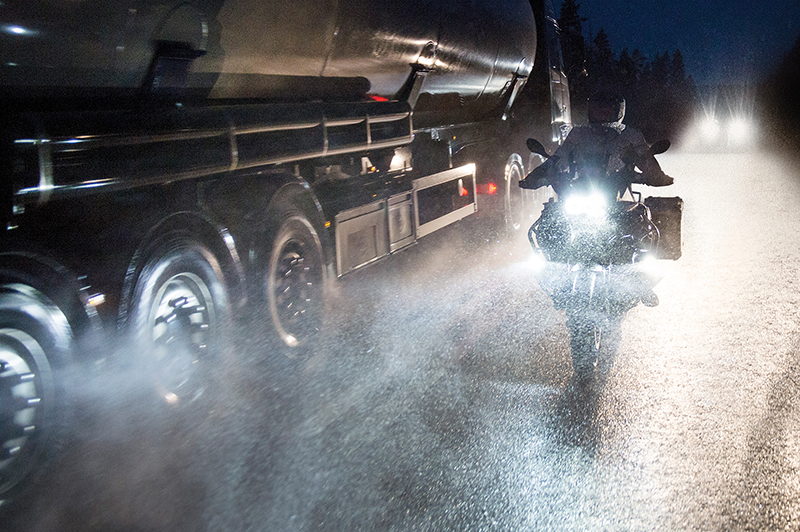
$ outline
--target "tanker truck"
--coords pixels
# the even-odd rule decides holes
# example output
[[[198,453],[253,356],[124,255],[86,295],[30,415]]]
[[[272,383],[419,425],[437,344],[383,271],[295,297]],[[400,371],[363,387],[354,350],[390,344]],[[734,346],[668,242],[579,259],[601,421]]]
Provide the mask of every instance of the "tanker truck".
[[[192,402],[213,385],[230,352],[231,331],[242,321],[255,321],[277,351],[310,350],[326,319],[326,288],[337,279],[401,251],[427,235],[479,211],[507,218],[521,227],[522,206],[531,202],[516,185],[530,165],[522,142],[515,148],[513,133],[525,131],[538,115],[556,143],[569,129],[569,103],[551,0],[272,0],[82,0],[73,2],[8,0],[0,3],[0,169],[2,182],[0,272],[0,502],[17,497],[42,469],[68,420],[70,390],[81,369],[120,355],[147,371],[153,387],[168,404]],[[519,102],[526,98],[530,112],[519,113]]]

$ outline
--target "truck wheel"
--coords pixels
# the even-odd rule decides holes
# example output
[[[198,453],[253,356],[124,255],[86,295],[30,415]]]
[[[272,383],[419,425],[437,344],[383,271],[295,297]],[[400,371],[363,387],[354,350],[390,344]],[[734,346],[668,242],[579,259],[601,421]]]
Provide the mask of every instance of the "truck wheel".
[[[58,419],[64,418],[65,398],[53,375],[53,368],[65,363],[68,359],[72,334],[66,319],[59,309],[42,295],[25,287],[22,292],[4,286],[0,295],[0,508],[6,502],[19,497],[42,471],[60,434]]]
[[[519,183],[524,177],[521,159],[519,160],[513,156],[506,165],[505,182],[504,212],[507,231],[512,235],[516,234],[521,230],[527,230],[532,221],[529,221],[530,201],[530,195],[525,193],[529,191],[520,188]]]
[[[159,246],[142,269],[134,288],[132,327],[136,346],[160,396],[170,404],[192,403],[213,387],[221,368],[221,354],[226,345],[225,339],[229,333],[229,300],[223,275],[218,261],[208,248],[188,238],[177,237]]]
[[[324,313],[324,257],[320,238],[314,227],[306,217],[297,213],[287,213],[283,218],[275,237],[269,259],[266,275],[266,293],[269,311],[274,329],[281,341],[292,350],[289,355],[312,345],[321,330]]]

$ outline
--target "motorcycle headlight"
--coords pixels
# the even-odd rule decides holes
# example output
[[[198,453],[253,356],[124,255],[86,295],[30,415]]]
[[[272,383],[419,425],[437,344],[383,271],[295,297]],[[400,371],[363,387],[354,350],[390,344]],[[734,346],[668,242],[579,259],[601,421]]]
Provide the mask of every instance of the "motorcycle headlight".
[[[567,198],[564,203],[565,212],[569,215],[574,216],[584,215],[595,220],[600,220],[605,217],[607,210],[607,205],[606,198],[601,194],[593,194],[591,195],[573,195]]]
[[[662,264],[653,256],[649,255],[642,260],[634,264],[637,270],[649,277],[656,278],[660,278],[664,276]]]
[[[535,250],[526,263],[533,273],[538,273],[542,271],[547,265],[547,260],[541,251]]]

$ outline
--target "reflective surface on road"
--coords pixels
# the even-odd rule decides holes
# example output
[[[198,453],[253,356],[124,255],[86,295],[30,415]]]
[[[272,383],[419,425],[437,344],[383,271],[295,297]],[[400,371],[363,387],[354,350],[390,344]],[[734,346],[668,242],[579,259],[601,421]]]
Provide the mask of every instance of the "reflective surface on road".
[[[654,308],[636,307],[624,319],[613,362],[598,386],[573,387],[564,313],[555,310],[530,275],[527,243],[486,238],[486,232],[456,237],[481,226],[476,219],[433,235],[392,259],[343,280],[333,303],[340,316],[326,334],[326,344],[308,359],[292,360],[273,355],[259,338],[241,335],[238,369],[232,371],[213,411],[178,419],[129,396],[130,381],[102,373],[83,393],[85,431],[68,445],[46,487],[31,495],[31,503],[12,518],[20,530],[460,530],[680,530],[795,529],[800,527],[800,365],[797,357],[800,286],[800,171],[771,157],[752,154],[667,154],[659,157],[666,172],[677,179],[674,187],[646,190],[645,195],[680,196],[685,200],[683,258],[665,265],[665,279],[655,288],[662,304]],[[434,251],[443,244],[449,249],[444,259]]]

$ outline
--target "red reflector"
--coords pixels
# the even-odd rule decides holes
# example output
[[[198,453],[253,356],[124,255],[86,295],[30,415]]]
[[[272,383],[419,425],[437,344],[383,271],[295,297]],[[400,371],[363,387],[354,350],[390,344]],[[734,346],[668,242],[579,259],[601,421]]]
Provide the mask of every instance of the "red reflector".
[[[487,193],[490,194],[495,194],[497,190],[497,188],[496,184],[492,183],[489,183],[487,186]]]

